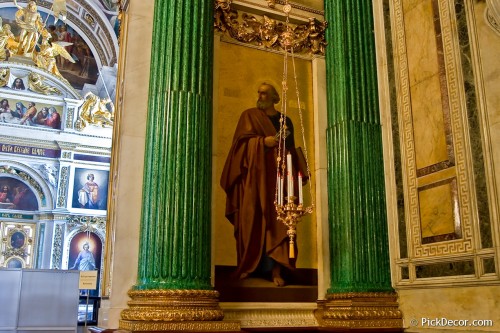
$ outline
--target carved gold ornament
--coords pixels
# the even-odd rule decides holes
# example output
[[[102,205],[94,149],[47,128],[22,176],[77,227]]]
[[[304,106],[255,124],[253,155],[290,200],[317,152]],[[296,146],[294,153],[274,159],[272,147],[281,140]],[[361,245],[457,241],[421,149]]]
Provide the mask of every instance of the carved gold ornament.
[[[290,42],[290,47],[286,48],[296,53],[325,54],[325,48],[327,44],[325,38],[325,31],[328,25],[326,21],[321,22],[314,18],[309,18],[308,24],[296,25],[286,25],[284,22],[278,21],[265,15],[261,19],[246,13],[241,14],[237,11],[230,8],[231,0],[215,0],[214,21],[215,30],[226,34],[240,42],[251,44],[274,50],[285,50],[285,44]],[[272,8],[274,5],[274,1],[268,5]]]
[[[0,87],[2,87],[6,86],[9,80],[10,73],[10,69],[6,68],[0,68]]]
[[[131,299],[128,303],[129,307],[121,312],[120,328],[135,331],[185,330],[192,331],[239,331],[239,323],[235,322],[222,322],[224,315],[218,304],[219,293],[214,290],[190,290],[169,289],[165,290],[130,290],[128,293]]]
[[[39,93],[47,95],[51,95],[55,94],[60,95],[61,93],[57,88],[53,87],[50,86],[44,83],[44,79],[40,75],[33,72],[31,72],[28,76],[28,88],[33,91]]]
[[[88,124],[100,127],[109,127],[113,126],[114,118],[114,104],[110,99],[106,98],[101,98],[89,91],[84,97],[84,101],[80,109],[80,113],[78,118],[75,124],[75,129],[81,131],[86,128]],[[110,109],[106,106],[109,105]]]
[[[397,294],[389,292],[352,292],[348,293],[326,294],[326,300],[321,303],[317,315],[322,327],[351,328],[372,328],[376,327],[383,328],[402,328],[402,314],[398,307]]]

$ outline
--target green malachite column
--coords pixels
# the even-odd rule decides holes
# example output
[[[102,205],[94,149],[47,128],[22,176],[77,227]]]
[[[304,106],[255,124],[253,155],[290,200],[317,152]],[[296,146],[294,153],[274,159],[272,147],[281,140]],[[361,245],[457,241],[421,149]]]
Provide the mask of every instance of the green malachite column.
[[[396,295],[391,287],[384,182],[384,169],[377,85],[377,75],[372,0],[327,0],[325,4],[325,17],[329,24],[326,35],[328,44],[326,54],[328,118],[327,138],[328,160],[328,179],[331,273],[331,283],[326,299],[323,318],[327,326],[353,327],[401,327],[401,314],[397,308]]]
[[[137,282],[129,292],[129,308],[121,312],[120,328],[134,331],[191,330],[228,330],[228,325],[221,322],[211,326],[209,322],[222,320],[223,313],[218,304],[218,294],[211,286],[211,162],[212,126],[213,0],[155,0],[154,15],[144,172],[143,195],[138,275]]]
[[[212,116],[212,97],[213,25],[212,12],[213,2],[209,0],[155,0],[148,112],[144,169],[143,198],[138,276],[134,289],[142,290],[153,289],[211,289],[210,235]]]

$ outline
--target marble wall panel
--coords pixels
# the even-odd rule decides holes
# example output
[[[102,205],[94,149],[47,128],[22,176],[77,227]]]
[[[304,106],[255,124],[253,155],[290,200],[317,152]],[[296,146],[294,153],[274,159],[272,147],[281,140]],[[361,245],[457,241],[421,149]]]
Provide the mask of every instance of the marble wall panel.
[[[436,184],[427,186],[419,190],[419,199],[421,230],[422,239],[454,233],[455,229],[455,208],[456,196],[451,181],[447,181]]]
[[[416,154],[416,162],[417,170],[448,160],[448,154],[447,150],[445,120],[444,120],[440,90],[440,79],[438,75],[433,75],[420,83],[411,87],[411,102],[413,126],[414,139]]]
[[[471,177],[474,171],[471,164],[470,137],[465,132],[468,128],[467,120],[466,87],[464,83],[460,53],[460,39],[462,34],[458,29],[458,12],[453,1],[424,0],[420,1],[397,0],[390,2],[391,48],[389,54],[394,62],[394,83],[397,104],[393,106],[392,119],[399,127],[391,133],[399,140],[399,149],[395,151],[402,168],[402,183],[396,184],[397,191],[403,191],[398,197],[398,205],[404,204],[405,214],[398,215],[405,218],[405,228],[399,223],[400,244],[406,238],[406,243],[411,249],[407,255],[416,258],[433,258],[470,252],[476,245],[473,238],[475,199]],[[427,196],[430,192],[422,191],[422,187],[452,179],[456,179],[456,192],[447,190],[439,194]],[[428,231],[430,224],[439,232],[435,233]]]
[[[404,24],[406,39],[406,47],[409,71],[409,79],[410,87],[438,74],[439,69],[438,64],[438,55],[436,41],[436,36],[434,26],[434,13],[432,5],[432,0],[420,1],[413,6],[407,4],[408,8],[404,13]],[[414,2],[406,0],[402,3]]]

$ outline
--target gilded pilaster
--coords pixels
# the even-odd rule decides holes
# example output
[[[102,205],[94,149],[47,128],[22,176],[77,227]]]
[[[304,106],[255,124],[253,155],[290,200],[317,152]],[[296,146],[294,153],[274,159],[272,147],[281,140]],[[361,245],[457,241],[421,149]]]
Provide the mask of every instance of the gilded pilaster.
[[[218,304],[218,292],[211,287],[210,221],[212,110],[213,8],[213,0],[157,0],[154,6],[154,16],[145,155],[140,245],[137,283],[129,291],[129,308],[121,312],[120,328],[132,331],[184,330],[188,329],[225,331],[239,329],[239,324],[222,322],[223,313]]]
[[[402,326],[401,314],[398,308],[397,297],[391,286],[388,247],[388,236],[386,216],[381,128],[377,94],[377,81],[372,2],[363,0],[325,1],[325,19],[333,24],[327,31],[328,44],[326,54],[328,114],[327,142],[328,152],[328,176],[331,277],[331,284],[324,303],[320,306],[319,317],[322,326],[349,328],[359,328],[382,327],[393,328]]]

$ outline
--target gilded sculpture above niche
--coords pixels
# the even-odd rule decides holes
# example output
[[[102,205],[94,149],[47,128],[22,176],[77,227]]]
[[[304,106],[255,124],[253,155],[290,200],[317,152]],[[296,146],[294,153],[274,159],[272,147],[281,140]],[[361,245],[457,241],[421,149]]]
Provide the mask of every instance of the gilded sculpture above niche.
[[[267,10],[257,10],[255,15],[237,9],[233,4],[232,0],[215,0],[214,19],[214,29],[236,41],[272,50],[284,50],[284,44],[290,37],[291,32],[292,46],[292,51],[295,53],[324,55],[326,46],[325,33],[328,23],[317,18],[317,14],[306,18],[296,19],[288,25],[290,30],[286,35],[287,26],[283,15],[278,5],[284,3],[283,1],[267,1]]]

